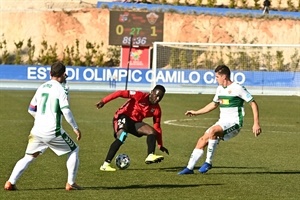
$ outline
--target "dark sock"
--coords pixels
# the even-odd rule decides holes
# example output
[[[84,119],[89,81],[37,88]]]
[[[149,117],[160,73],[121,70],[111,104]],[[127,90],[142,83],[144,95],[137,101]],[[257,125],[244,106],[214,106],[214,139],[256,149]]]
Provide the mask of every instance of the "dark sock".
[[[155,153],[156,139],[156,135],[152,134],[150,135],[148,135],[147,138],[148,152],[148,156],[149,154],[153,154]]]
[[[111,163],[112,160],[116,154],[120,147],[123,143],[118,139],[116,139],[111,145],[106,157],[105,161],[109,163]]]

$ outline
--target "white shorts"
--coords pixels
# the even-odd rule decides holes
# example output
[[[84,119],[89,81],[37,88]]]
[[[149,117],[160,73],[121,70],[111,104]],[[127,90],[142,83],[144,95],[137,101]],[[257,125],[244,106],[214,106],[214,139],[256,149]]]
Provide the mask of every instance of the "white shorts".
[[[34,135],[30,134],[29,137],[27,148],[25,153],[30,155],[33,154],[37,152],[44,153],[48,148],[49,147],[56,155],[60,156],[68,153],[76,149],[77,148],[77,144],[71,139],[67,133],[63,133],[62,135],[53,138],[49,138],[41,137]]]
[[[225,141],[230,139],[236,136],[237,136],[241,129],[241,126],[233,122],[217,121],[216,123],[206,130],[206,132],[208,132],[210,128],[217,125],[221,126],[221,127],[223,130],[224,134],[223,138],[220,138],[220,140],[224,140]]]

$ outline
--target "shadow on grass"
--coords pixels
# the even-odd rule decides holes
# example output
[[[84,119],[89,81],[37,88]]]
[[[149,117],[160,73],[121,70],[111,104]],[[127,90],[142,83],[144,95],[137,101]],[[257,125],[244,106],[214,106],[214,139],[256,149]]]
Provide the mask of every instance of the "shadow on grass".
[[[273,172],[269,171],[266,171],[262,172],[230,172],[212,173],[215,175],[227,175],[225,174],[230,175],[246,175],[253,174],[251,175],[260,174],[267,175],[265,174],[276,175],[287,175],[296,174],[300,174],[300,171],[271,171]]]
[[[174,188],[196,187],[207,186],[220,186],[224,184],[179,184],[156,184],[154,185],[137,185],[119,186],[104,187],[100,186],[85,186],[84,185],[83,190],[109,190],[136,189],[158,189],[167,188],[165,189],[171,188],[169,189]],[[60,188],[39,188],[25,189],[15,190],[18,191],[25,191],[40,190],[38,191],[47,190],[64,190],[66,189],[62,187]]]
[[[227,169],[225,168],[232,169],[265,169],[267,168],[261,167],[236,167],[220,166],[213,166],[213,169]],[[158,170],[166,171],[169,172],[173,172],[180,171],[185,168],[185,166],[183,167],[172,167],[162,168],[158,168]],[[198,170],[201,166],[195,166],[194,170]]]
[[[237,175],[260,174],[281,174],[285,175],[292,174],[300,174],[300,170],[292,170],[274,171],[268,171],[268,169],[264,167],[236,167],[220,166],[216,166],[208,173],[206,174],[212,174],[216,175],[220,174]],[[168,172],[176,172],[180,171],[186,167],[171,167],[169,168],[159,168],[156,170],[160,170]],[[216,172],[216,170],[212,170],[214,169],[235,169],[240,170],[238,169],[245,170],[250,170],[252,171],[248,171],[222,172]],[[199,171],[197,170],[201,167],[199,166],[200,167],[195,167],[194,171]],[[258,170],[262,170],[261,171],[257,171]],[[253,170],[257,170],[255,171]]]
[[[209,186],[220,186],[224,184],[156,184],[154,185],[136,185],[120,186],[102,187],[85,187],[83,188],[87,190],[104,189],[113,190],[118,189],[116,190],[125,189],[151,189],[174,188],[179,188],[192,187]]]
[[[267,171],[267,168],[263,167],[235,167],[221,166],[217,166],[212,169],[215,169],[204,175],[209,175],[213,176],[218,175],[287,175],[300,174],[300,170],[293,170],[271,171]],[[225,184],[215,183],[217,184],[162,184],[144,185],[138,184],[134,185],[120,186],[112,186],[108,187],[102,186],[83,186],[83,190],[105,190],[136,189],[155,189],[159,188],[159,189],[163,188],[168,189],[177,188],[196,187],[217,186],[221,186]],[[178,167],[160,168],[156,168],[147,169],[147,170],[173,172],[171,173],[177,172],[183,169],[185,167]],[[45,190],[45,191],[50,190],[48,191],[55,190],[65,190],[64,186],[59,188],[40,188],[22,189],[18,190],[20,191]],[[236,169],[237,171],[231,172],[218,172],[218,169]],[[131,171],[138,170],[146,170],[144,169],[130,169]],[[253,170],[251,171],[238,171],[238,169],[245,170]],[[192,175],[203,175],[199,173],[196,173]],[[195,167],[196,172],[199,167]],[[125,170],[129,172],[129,169]],[[262,171],[256,171],[260,169]],[[175,173],[174,176],[178,176]]]
[[[241,169],[252,170],[250,171],[245,171],[227,172],[216,172],[213,174],[222,174],[237,175],[258,174],[277,174],[281,175],[296,174],[300,174],[300,170],[289,170],[275,171],[271,171],[267,169],[269,168],[263,167],[235,167],[221,166],[217,166],[212,168],[219,169]],[[255,170],[262,170],[260,171],[253,171]]]

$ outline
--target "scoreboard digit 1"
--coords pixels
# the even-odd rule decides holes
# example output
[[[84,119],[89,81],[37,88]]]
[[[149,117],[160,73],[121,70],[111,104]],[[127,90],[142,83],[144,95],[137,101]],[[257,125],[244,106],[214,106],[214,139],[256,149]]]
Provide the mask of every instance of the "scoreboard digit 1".
[[[164,14],[156,12],[142,12],[120,11],[110,11],[109,28],[109,45],[116,45],[129,46],[131,37],[132,35],[133,42],[133,46],[152,46],[154,41],[163,41],[163,30]]]

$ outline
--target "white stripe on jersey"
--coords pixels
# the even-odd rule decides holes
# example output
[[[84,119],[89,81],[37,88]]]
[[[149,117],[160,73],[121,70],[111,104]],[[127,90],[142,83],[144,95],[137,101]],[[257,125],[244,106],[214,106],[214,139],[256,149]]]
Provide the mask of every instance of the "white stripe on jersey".
[[[245,115],[243,106],[245,101],[250,102],[253,98],[251,94],[242,86],[237,83],[234,82],[228,86],[224,88],[224,87],[219,85],[217,88],[216,93],[213,99],[214,102],[218,102],[219,103],[220,111],[220,120],[223,121],[229,121],[234,122],[242,126],[244,114]]]
[[[61,108],[65,107],[69,107],[68,98],[63,87],[59,82],[54,80],[49,80],[51,81],[46,82],[39,87],[36,92],[30,103],[30,104],[38,107],[36,112],[34,125],[31,131],[32,134],[42,137],[54,137],[58,134],[60,134],[61,129],[62,115]]]

